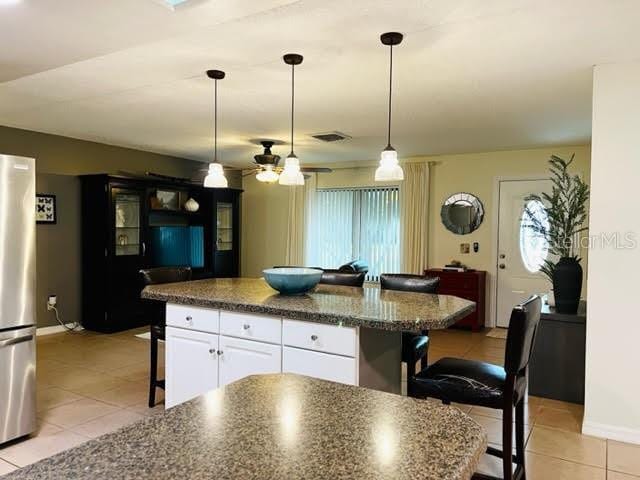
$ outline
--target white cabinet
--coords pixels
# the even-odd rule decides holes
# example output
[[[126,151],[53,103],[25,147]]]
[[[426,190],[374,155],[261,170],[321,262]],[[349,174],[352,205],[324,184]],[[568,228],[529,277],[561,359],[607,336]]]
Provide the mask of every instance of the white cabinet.
[[[254,374],[279,373],[282,371],[281,365],[282,349],[281,345],[276,345],[260,342],[229,337],[224,336],[220,336],[219,375],[219,381],[220,387],[245,377]]]
[[[358,385],[357,364],[356,358],[346,357],[284,346],[283,349],[283,372],[288,373],[294,373],[336,382],[352,385]]]
[[[218,310],[187,305],[167,304],[166,352],[166,408],[171,407],[250,375],[286,372],[299,374],[352,385],[359,385],[359,332],[357,328],[293,320],[283,320],[279,317]]]
[[[206,333],[167,326],[166,331],[166,353],[165,406],[169,408],[198,396],[218,387],[218,348],[219,336],[214,334]]]

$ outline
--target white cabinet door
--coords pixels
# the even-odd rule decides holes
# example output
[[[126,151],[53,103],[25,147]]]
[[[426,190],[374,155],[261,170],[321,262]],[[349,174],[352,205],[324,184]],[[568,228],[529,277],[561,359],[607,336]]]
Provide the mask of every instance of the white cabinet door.
[[[358,385],[356,358],[352,358],[312,351],[289,347],[283,347],[283,372],[288,373],[294,373],[351,385]]]
[[[218,335],[170,327],[166,327],[166,384],[165,401],[166,409],[196,397],[218,387],[218,357],[217,352],[219,339]]]
[[[219,359],[220,387],[252,374],[281,373],[281,346],[254,341],[228,337],[224,336],[220,336],[220,355]]]

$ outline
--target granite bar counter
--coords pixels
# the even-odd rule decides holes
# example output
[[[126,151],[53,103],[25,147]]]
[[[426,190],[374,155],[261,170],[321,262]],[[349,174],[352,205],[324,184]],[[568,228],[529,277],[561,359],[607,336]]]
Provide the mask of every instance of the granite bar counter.
[[[278,316],[308,321],[364,327],[394,331],[415,331],[447,328],[466,316],[475,309],[475,303],[455,296],[382,290],[377,286],[366,286],[362,288],[319,284],[313,291],[301,296],[283,296],[271,288],[263,279],[251,278],[234,278],[230,279],[213,279],[158,285],[147,286],[142,293],[143,298],[180,304]]]
[[[452,296],[382,290],[375,286],[355,287],[320,285],[304,296],[285,296],[270,288],[263,279],[236,278],[232,279],[214,279],[148,286],[142,292],[142,298],[166,302],[166,407],[172,407],[219,386],[223,386],[250,374],[293,373],[396,393],[401,392],[401,332],[446,328],[476,308],[473,302]]]
[[[483,429],[469,417],[454,407],[295,375],[277,374],[251,376],[164,412],[9,474],[2,480],[72,479],[76,480],[147,479],[240,479],[244,480],[297,479],[383,479],[470,480],[485,449],[487,440]]]

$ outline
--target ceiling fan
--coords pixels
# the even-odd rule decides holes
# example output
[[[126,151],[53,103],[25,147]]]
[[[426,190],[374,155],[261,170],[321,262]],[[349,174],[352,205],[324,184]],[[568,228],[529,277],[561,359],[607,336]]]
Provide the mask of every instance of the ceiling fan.
[[[281,157],[272,153],[271,149],[277,142],[269,140],[262,140],[260,143],[264,149],[263,153],[255,155],[253,163],[250,169],[239,167],[231,167],[225,166],[224,170],[234,171],[241,170],[245,172],[241,175],[244,177],[252,175],[256,175],[257,180],[266,183],[274,183],[278,181],[279,175],[283,170],[279,165]],[[300,167],[301,173],[331,173],[333,169],[325,167]],[[206,172],[206,168],[199,170],[199,173]]]
[[[279,167],[280,156],[272,153],[271,149],[275,143],[274,141],[265,140],[260,142],[264,149],[263,153],[254,156],[254,162],[255,166],[249,171],[245,172],[242,177],[256,174],[257,180],[268,183],[277,182],[279,174],[283,171],[283,167]],[[328,173],[332,172],[332,168],[320,167],[300,167],[300,171],[304,173]]]

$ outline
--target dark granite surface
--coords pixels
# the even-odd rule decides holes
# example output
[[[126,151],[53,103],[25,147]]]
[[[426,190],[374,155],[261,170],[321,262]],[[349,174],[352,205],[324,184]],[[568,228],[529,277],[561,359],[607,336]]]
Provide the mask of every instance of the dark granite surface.
[[[72,479],[76,480],[127,479],[385,479],[457,480],[471,477],[486,446],[486,436],[481,427],[458,409],[431,402],[289,374],[249,377],[169,410],[9,474],[3,480]]]
[[[143,298],[190,305],[281,316],[294,319],[352,326],[362,326],[380,329],[409,331],[414,330],[447,328],[474,310],[476,303],[453,296],[380,290],[378,286],[353,287],[318,285],[313,291],[301,296],[283,296],[268,286],[263,279],[236,278],[232,279],[212,279],[169,284],[147,286],[142,293]]]

